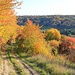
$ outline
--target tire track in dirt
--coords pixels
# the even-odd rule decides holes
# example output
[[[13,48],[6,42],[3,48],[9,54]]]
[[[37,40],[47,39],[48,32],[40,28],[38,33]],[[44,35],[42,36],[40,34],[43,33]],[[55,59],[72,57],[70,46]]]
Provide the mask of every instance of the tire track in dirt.
[[[6,55],[2,55],[2,63],[0,67],[0,75],[16,75],[15,70],[14,71],[13,66],[12,68],[10,64],[9,66],[8,59],[7,60]]]
[[[9,65],[9,63],[8,63],[8,58],[7,57],[6,54],[2,55],[2,63],[0,67],[0,75],[17,75],[14,69],[14,67],[13,64],[11,63],[11,65]],[[16,59],[17,62],[18,62],[21,66],[24,67],[24,71],[26,72],[26,75],[41,75],[30,67],[31,67],[21,60],[18,57],[14,56],[14,59]],[[10,67],[12,65],[12,67]],[[14,74],[12,74],[13,72]],[[12,67],[13,67],[13,68]]]
[[[0,75],[9,75],[8,72],[9,74],[7,62],[5,55],[2,55],[2,62],[0,70]]]
[[[30,73],[32,75],[40,75],[28,65],[25,63],[21,61],[20,61],[24,66]]]
[[[15,56],[14,56],[16,59],[20,64],[21,65],[23,66],[27,73],[27,75],[41,75],[37,72],[24,62]]]

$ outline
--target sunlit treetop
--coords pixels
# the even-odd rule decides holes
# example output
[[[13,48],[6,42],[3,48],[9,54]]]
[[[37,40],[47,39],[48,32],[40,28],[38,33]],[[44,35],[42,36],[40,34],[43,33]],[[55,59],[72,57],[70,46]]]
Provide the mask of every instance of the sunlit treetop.
[[[16,0],[0,0],[0,25],[10,25],[15,23],[16,21],[15,11],[14,8],[17,8],[20,4],[21,6],[21,2],[19,2]]]

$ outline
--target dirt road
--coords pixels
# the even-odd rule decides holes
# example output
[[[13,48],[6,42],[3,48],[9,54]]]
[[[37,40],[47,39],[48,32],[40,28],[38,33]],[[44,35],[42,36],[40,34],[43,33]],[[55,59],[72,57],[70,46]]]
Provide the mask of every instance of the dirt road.
[[[16,72],[12,63],[9,63],[8,59],[7,59],[6,55],[2,55],[2,63],[0,67],[0,75],[18,75],[20,74],[16,74]],[[40,75],[38,73],[25,63],[19,59],[15,57],[13,58],[16,59],[17,62],[23,67],[25,72],[26,72],[26,75]]]
[[[16,75],[15,71],[13,67],[8,61],[6,57],[6,55],[2,55],[2,60],[0,68],[0,75]]]

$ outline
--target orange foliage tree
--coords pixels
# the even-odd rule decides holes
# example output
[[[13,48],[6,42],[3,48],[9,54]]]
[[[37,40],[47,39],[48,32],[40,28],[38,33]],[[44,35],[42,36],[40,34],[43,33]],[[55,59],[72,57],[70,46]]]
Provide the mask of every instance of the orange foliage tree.
[[[14,7],[17,7],[20,3],[16,1],[18,0],[0,0],[0,26],[3,25],[10,25],[15,23],[16,21],[16,17],[14,13],[15,11],[14,12]]]
[[[40,53],[46,55],[50,54],[49,50],[48,49],[50,48],[47,48],[47,45],[44,39],[44,35],[41,33],[40,28],[41,27],[34,25],[36,24],[31,23],[33,22],[29,20],[27,20],[27,22],[22,32],[21,36],[17,38],[17,42],[18,42],[19,46],[24,48],[24,51],[31,54],[39,54]],[[23,39],[22,40],[22,38],[23,38]],[[20,40],[18,40],[18,39],[19,39]],[[22,42],[21,43],[21,41],[22,41]],[[19,44],[19,43],[20,43],[21,44]],[[22,49],[23,48],[21,48],[21,49]]]
[[[67,59],[71,59],[70,60],[75,62],[75,38],[69,37],[65,36],[67,37],[61,39],[61,42],[59,46],[59,53],[64,54],[68,55],[67,56]]]
[[[17,0],[0,0],[0,36],[4,38],[5,38],[6,42],[9,38],[10,40],[10,36],[13,35],[15,36],[18,26],[16,24],[16,19],[15,12],[14,8],[15,8],[21,4],[21,2],[17,2]]]
[[[69,53],[71,53],[69,52],[75,50],[75,38],[69,37],[65,36],[67,37],[61,39],[61,42],[59,48],[59,52],[62,53],[66,53],[64,54]]]

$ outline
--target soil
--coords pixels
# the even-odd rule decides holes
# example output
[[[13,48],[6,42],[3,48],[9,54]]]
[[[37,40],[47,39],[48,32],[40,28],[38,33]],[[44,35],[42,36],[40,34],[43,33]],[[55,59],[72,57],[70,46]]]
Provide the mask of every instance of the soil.
[[[9,63],[9,62],[5,54],[2,55],[2,60],[0,68],[0,75],[17,75],[19,74],[15,74],[17,73],[15,71],[12,63]],[[19,64],[23,67],[25,72],[26,72],[26,75],[39,75],[38,72],[37,72],[34,70],[32,68],[22,61],[14,56],[14,57]]]

